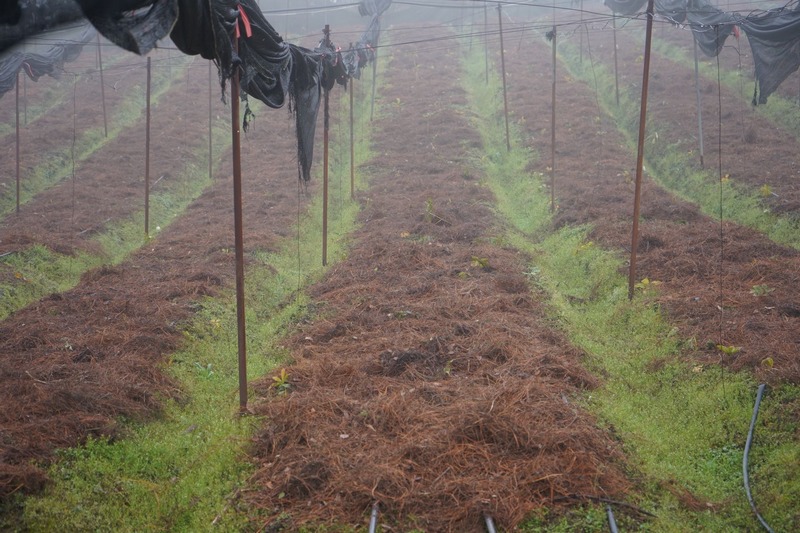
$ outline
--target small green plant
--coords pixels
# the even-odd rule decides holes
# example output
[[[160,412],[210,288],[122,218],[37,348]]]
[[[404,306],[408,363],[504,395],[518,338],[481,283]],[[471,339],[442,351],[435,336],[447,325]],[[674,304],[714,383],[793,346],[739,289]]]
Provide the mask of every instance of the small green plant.
[[[276,390],[278,395],[285,395],[291,387],[289,380],[289,375],[285,368],[282,368],[280,372],[277,376],[273,376],[272,381],[273,379],[272,387]]]
[[[771,196],[773,193],[771,187],[767,184],[765,184],[760,187],[759,192],[760,196],[765,198]]]
[[[480,268],[486,270],[491,269],[488,258],[480,257],[476,256],[472,256],[471,261],[471,266],[476,268]]]
[[[737,347],[732,345],[727,345],[717,344],[716,347],[719,351],[726,355],[734,355],[741,351],[741,347]]]
[[[195,362],[194,365],[195,369],[197,370],[199,375],[206,379],[210,379],[214,375],[214,371],[212,369],[212,364],[210,363],[203,365],[199,362]]]
[[[755,296],[759,297],[764,296],[774,291],[774,288],[770,287],[765,284],[758,284],[760,285],[755,285],[751,288],[750,293]]]

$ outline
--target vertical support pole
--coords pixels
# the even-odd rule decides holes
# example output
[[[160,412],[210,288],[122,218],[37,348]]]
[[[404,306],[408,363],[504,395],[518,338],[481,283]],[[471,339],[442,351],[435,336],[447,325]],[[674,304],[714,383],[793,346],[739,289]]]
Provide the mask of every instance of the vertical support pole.
[[[244,273],[243,231],[242,185],[241,164],[240,100],[240,70],[236,68],[231,83],[232,146],[234,209],[236,281],[237,322],[238,338],[238,359],[240,412],[244,414],[247,410],[247,372]],[[234,49],[238,54],[238,38],[234,38]]]
[[[377,66],[379,55],[377,48],[377,42],[374,51],[374,55],[372,75],[371,100],[370,121],[374,121],[374,113],[376,94],[377,72]]]
[[[505,127],[506,133],[507,148],[509,152],[511,151],[510,136],[508,110],[507,88],[505,58],[504,46],[502,16],[502,4],[498,4],[499,27],[500,39],[501,63],[503,86],[504,108]]]
[[[101,47],[100,39],[100,35],[98,33],[97,40],[97,59],[99,68],[100,78],[101,92],[101,96],[103,115],[104,131],[105,137],[108,137],[107,118],[105,95],[105,90],[103,69]]]
[[[551,194],[550,211],[555,213],[555,186],[556,164],[556,97],[557,75],[557,28],[554,24],[552,31],[552,63],[553,67],[552,78],[552,86],[551,105],[552,109],[551,116],[551,181],[550,188]]]
[[[329,182],[329,92],[327,88],[324,88],[324,146],[323,181],[323,212],[322,229],[323,233],[322,238],[322,265],[326,267],[327,263],[328,227]],[[329,25],[325,25],[324,30],[324,39],[326,49],[330,47],[330,29]]]
[[[20,73],[18,70],[16,77],[16,213],[19,214],[20,210],[20,146],[21,142],[20,125],[19,98],[20,100]]]
[[[144,229],[145,239],[149,238],[149,218],[150,196],[150,141],[151,119],[151,57],[147,56],[147,73],[146,96],[146,124],[145,169],[145,200]]]
[[[350,122],[350,192],[351,200],[355,200],[355,169],[354,146],[354,99],[355,79],[351,77],[350,82],[349,100],[350,100],[349,118]]]
[[[23,103],[24,125],[26,126],[28,125],[27,108],[27,101],[28,103],[27,94],[27,77],[24,75],[22,79],[23,83]]]
[[[583,32],[584,28],[583,11],[583,0],[580,0],[580,30],[579,32],[580,34],[579,61],[581,65],[583,61]]]
[[[614,57],[615,90],[616,101],[616,105],[619,106],[619,85],[618,62],[617,33],[616,20],[616,15],[614,14],[612,19],[613,35]]]
[[[289,26],[289,16],[290,4],[290,0],[287,0],[286,3],[285,25],[284,39],[288,36]]]
[[[489,78],[489,57],[488,38],[489,34],[488,29],[488,5],[484,3],[484,39],[485,47],[484,45],[485,53],[485,77],[486,83],[488,86]]]
[[[702,107],[699,72],[698,48],[696,39],[693,39],[694,49],[695,87],[696,85],[696,97],[698,120],[698,137],[700,156],[700,160],[701,168],[704,168],[704,144]]]
[[[213,109],[212,104],[212,97],[213,77],[212,62],[208,61],[208,79],[209,83],[208,96],[208,172],[209,180],[211,180],[213,175],[212,154],[213,145],[212,122],[212,114]]]
[[[629,278],[628,297],[633,300],[635,287],[637,259],[637,252],[639,241],[639,225],[644,152],[644,144],[646,128],[647,107],[653,24],[654,12],[654,0],[648,0],[646,34],[643,73],[640,117],[636,174],[633,222]]]

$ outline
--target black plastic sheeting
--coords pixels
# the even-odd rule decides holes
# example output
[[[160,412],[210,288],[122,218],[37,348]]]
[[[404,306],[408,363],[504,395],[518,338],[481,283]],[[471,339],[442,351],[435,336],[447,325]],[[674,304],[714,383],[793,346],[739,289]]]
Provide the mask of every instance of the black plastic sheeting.
[[[299,172],[303,180],[310,181],[314,138],[322,88],[329,91],[338,82],[345,86],[350,75],[356,75],[366,62],[352,72],[336,46],[321,43],[314,51],[285,42],[267,20],[254,0],[179,0],[179,17],[170,35],[175,44],[185,53],[214,60],[218,64],[222,86],[232,77],[235,69],[240,69],[242,96],[250,95],[273,108],[282,107],[288,99],[295,115],[298,145],[298,160]],[[240,37],[238,54],[234,49],[233,41],[237,32]],[[245,127],[251,116],[248,106],[245,112]],[[371,38],[377,39],[377,34],[369,31]],[[376,20],[379,15],[374,15],[373,22],[380,27]]]
[[[119,46],[139,54],[144,55],[155,46],[157,41],[169,32],[177,17],[177,0],[2,0],[2,15],[0,15],[0,53],[31,36],[88,18],[96,28],[108,39]]]
[[[49,31],[28,39],[4,52],[0,58],[0,97],[14,88],[19,70],[36,82],[43,75],[59,78],[63,70],[64,64],[77,58],[80,54],[84,45],[94,39],[97,34],[96,30],[85,20],[82,24],[78,24],[55,31]]]
[[[9,50],[27,37],[86,17],[108,40],[127,50],[142,55],[150,51],[158,41],[169,35],[182,52],[214,61],[218,66],[223,95],[227,82],[237,70],[241,75],[241,98],[246,101],[248,94],[273,108],[281,108],[288,100],[295,116],[298,144],[298,171],[303,180],[310,181],[314,138],[322,88],[329,91],[337,82],[345,86],[350,77],[359,78],[361,70],[375,57],[375,50],[380,34],[380,16],[391,6],[392,0],[362,0],[358,7],[362,16],[371,15],[372,19],[362,38],[343,55],[338,47],[323,42],[314,51],[285,42],[264,16],[255,0],[1,0],[3,8],[0,21],[0,59],[9,61],[4,71],[0,62],[0,91],[8,83],[12,87],[22,61]],[[253,116],[246,104],[244,119],[245,129]],[[30,60],[26,64],[33,68],[34,61]],[[238,52],[234,47],[238,36]]]
[[[786,78],[800,67],[800,2],[793,0],[782,7],[750,14],[746,16],[736,13],[727,13],[713,6],[706,0],[656,0],[655,12],[677,24],[688,24],[700,49],[708,56],[713,57],[719,54],[728,36],[734,33],[736,26],[740,27],[747,35],[754,56],[756,85],[752,105],[765,104],[768,98]],[[604,0],[605,5],[615,12],[624,15],[633,15],[641,12],[648,0]]]

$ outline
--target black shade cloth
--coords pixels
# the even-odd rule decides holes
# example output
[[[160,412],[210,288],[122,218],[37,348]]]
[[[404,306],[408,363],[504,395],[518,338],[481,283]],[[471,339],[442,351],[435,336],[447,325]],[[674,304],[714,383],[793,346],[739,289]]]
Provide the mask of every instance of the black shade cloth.
[[[84,45],[95,38],[97,32],[87,21],[55,31],[49,31],[27,39],[21,43],[14,46],[0,56],[0,97],[15,86],[18,71],[22,70],[25,75],[36,81],[43,75],[49,75],[56,78],[60,77],[64,64],[77,58]]]
[[[800,65],[800,4],[796,4],[792,7],[780,8],[748,16],[741,23],[742,28],[746,33],[752,49],[755,66],[756,86],[752,105],[765,104],[768,98],[788,76],[797,70]]]

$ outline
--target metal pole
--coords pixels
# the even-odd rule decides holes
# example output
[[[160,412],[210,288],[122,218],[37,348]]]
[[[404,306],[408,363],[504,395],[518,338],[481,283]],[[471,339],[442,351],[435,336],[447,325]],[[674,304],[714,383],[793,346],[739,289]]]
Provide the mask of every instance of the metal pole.
[[[704,168],[704,144],[702,107],[699,74],[698,48],[696,40],[693,40],[694,46],[694,62],[695,74],[696,96],[698,120],[698,134],[701,168]]]
[[[108,137],[107,118],[106,106],[105,97],[105,90],[103,70],[101,47],[100,39],[100,35],[98,33],[97,40],[97,57],[99,69],[100,77],[101,92],[101,96],[103,115],[104,129],[105,137]]]
[[[151,115],[151,57],[147,56],[147,74],[146,97],[146,140],[145,183],[145,203],[144,228],[145,238],[149,238],[149,212],[150,174],[150,137]]]
[[[21,142],[20,127],[19,98],[20,100],[20,72],[17,70],[16,79],[16,213],[19,214],[20,210],[20,146]]]
[[[377,69],[378,56],[377,43],[374,51],[374,55],[372,77],[371,100],[370,121],[373,121],[374,117],[374,113],[376,93]]]
[[[489,64],[488,31],[488,5],[484,2],[484,32],[485,54],[485,75],[486,83],[488,86],[489,78]]]
[[[212,95],[213,79],[212,62],[208,61],[208,68],[209,86],[208,95],[208,173],[209,179],[212,179],[213,174],[212,165],[212,151],[213,147],[212,142],[213,138],[212,129],[212,112],[213,108],[212,103]]]
[[[644,142],[646,127],[647,106],[651,52],[654,6],[654,0],[648,0],[646,34],[643,73],[640,117],[636,174],[633,221],[628,295],[629,299],[633,299],[635,287],[637,254],[637,250],[639,242],[639,224],[644,153]]]
[[[243,224],[242,189],[241,162],[240,106],[240,70],[236,68],[231,84],[232,140],[234,211],[235,241],[236,287],[238,343],[239,395],[241,413],[247,412],[247,367],[246,344],[245,305],[244,279]],[[234,49],[238,54],[238,37],[234,41]]]
[[[502,17],[502,4],[498,4],[499,27],[500,39],[501,63],[503,86],[504,108],[504,113],[506,134],[507,148],[509,152],[511,151],[510,136],[508,112],[507,86],[504,47]]]
[[[552,59],[553,71],[552,76],[551,115],[551,182],[550,186],[551,192],[551,198],[550,211],[555,212],[555,185],[556,163],[556,96],[557,74],[557,57],[556,53],[557,47],[557,28],[554,24],[552,31]]]
[[[371,512],[370,522],[369,526],[368,533],[376,533],[378,524],[378,520],[379,506],[378,502],[374,502]]]
[[[327,266],[328,225],[329,183],[329,91],[325,87],[324,94],[324,152],[323,175],[323,192],[322,249],[322,265]],[[330,29],[329,25],[325,25],[324,30],[324,37],[326,49],[330,46]]]
[[[490,515],[486,514],[485,513],[484,517],[486,528],[488,533],[496,533],[496,529],[495,524],[493,519]]]
[[[619,106],[619,86],[618,63],[617,36],[616,17],[615,13],[612,19],[613,34],[614,56],[614,62],[615,84],[616,105]]]
[[[580,36],[579,59],[581,65],[583,61],[583,0],[580,0],[580,26],[581,26]]]
[[[607,510],[607,515],[609,523],[609,528],[612,533],[618,533],[618,529],[614,514],[612,509],[610,505],[607,505],[606,512]]]
[[[24,124],[26,127],[28,123],[27,110],[27,101],[28,103],[27,94],[27,77],[23,75],[22,79],[23,83],[23,108],[24,120]]]
[[[354,186],[355,176],[354,141],[354,100],[355,78],[350,78],[350,92],[349,96],[350,104],[350,161],[350,186],[351,200],[355,200]]]

